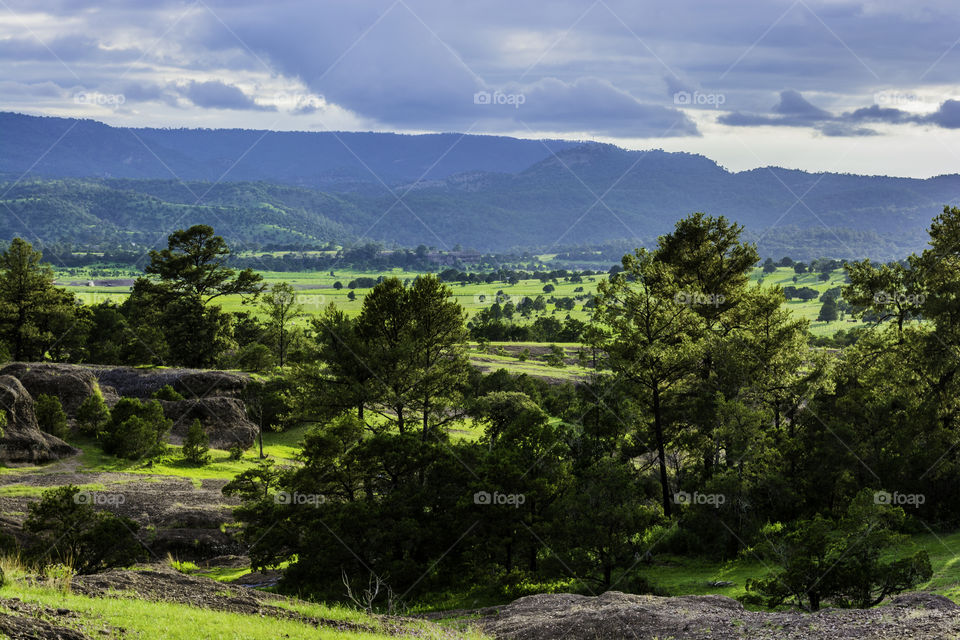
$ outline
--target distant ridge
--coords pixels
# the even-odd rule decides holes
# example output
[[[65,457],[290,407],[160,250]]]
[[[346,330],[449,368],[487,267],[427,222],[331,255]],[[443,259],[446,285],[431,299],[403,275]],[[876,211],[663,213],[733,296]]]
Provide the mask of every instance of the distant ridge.
[[[225,130],[122,129],[91,121],[0,113],[0,173],[7,178],[0,210],[1,238],[23,233],[47,241],[152,243],[172,226],[206,221],[231,239],[263,245],[376,240],[408,246],[462,247],[488,251],[535,247],[546,252],[562,247],[611,242],[650,243],[693,210],[725,216],[744,225],[765,256],[897,259],[924,247],[926,227],[944,206],[960,203],[960,175],[946,175],[924,180],[765,168],[733,173],[702,155],[656,151],[628,151],[609,144],[522,140],[505,137],[451,134],[412,136],[383,133],[314,133]],[[25,180],[11,189],[14,180],[29,170]]]

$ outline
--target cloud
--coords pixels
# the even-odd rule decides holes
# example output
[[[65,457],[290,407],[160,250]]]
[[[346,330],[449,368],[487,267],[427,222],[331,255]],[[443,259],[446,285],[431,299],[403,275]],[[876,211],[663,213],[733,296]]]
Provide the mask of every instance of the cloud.
[[[783,91],[780,95],[780,102],[771,109],[774,115],[734,112],[722,115],[717,120],[722,124],[741,127],[758,126],[811,127],[829,137],[878,135],[877,131],[858,125],[867,124],[911,124],[930,125],[950,129],[960,128],[960,101],[949,99],[940,104],[936,111],[926,115],[914,113],[894,107],[887,107],[876,104],[837,115],[812,105],[797,91]]]
[[[926,117],[924,121],[934,124],[943,128],[953,129],[960,128],[960,101],[950,99],[942,103],[936,112]]]
[[[476,95],[490,95],[490,103],[476,105],[475,113],[479,119],[500,118],[502,126],[518,126],[540,131],[555,131],[574,130],[593,134],[642,138],[652,138],[699,135],[696,125],[688,116],[678,109],[644,103],[606,81],[595,77],[586,77],[568,83],[554,78],[547,78],[529,85],[509,85],[502,91],[485,91]]]
[[[267,111],[277,111],[276,107],[272,105],[260,105],[236,86],[226,84],[220,81],[215,80],[211,81],[201,82],[192,81],[188,83],[183,91],[183,95],[196,105],[204,108]]]

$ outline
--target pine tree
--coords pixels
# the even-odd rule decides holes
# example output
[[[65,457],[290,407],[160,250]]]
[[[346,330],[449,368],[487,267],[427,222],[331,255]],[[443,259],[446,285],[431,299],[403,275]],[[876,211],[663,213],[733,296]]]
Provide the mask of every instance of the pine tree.
[[[200,466],[207,464],[210,460],[209,449],[209,437],[204,430],[199,419],[195,419],[189,429],[182,448],[182,452],[184,459],[193,464]]]

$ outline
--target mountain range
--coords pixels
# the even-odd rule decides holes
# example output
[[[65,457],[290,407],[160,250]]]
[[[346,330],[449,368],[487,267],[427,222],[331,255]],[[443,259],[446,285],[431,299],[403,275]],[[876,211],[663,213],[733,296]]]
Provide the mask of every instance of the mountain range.
[[[920,179],[800,171],[771,167],[733,173],[704,156],[658,150],[630,151],[606,144],[457,134],[403,135],[384,133],[288,132],[241,130],[126,129],[91,121],[0,113],[0,238],[21,235],[46,242],[65,241],[87,245],[121,242],[156,244],[173,228],[200,222],[211,224],[228,239],[248,245],[341,243],[371,240],[409,246],[424,244],[446,250],[456,245],[489,252],[522,247],[544,250],[626,240],[649,244],[684,215],[696,211],[725,216],[744,225],[764,256],[897,259],[922,247],[931,218],[960,199],[960,174]]]

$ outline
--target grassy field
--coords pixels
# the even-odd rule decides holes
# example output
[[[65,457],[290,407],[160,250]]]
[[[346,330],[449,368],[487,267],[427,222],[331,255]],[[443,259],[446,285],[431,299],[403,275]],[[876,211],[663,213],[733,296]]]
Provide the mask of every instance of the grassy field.
[[[351,316],[359,313],[367,289],[354,289],[355,300],[350,300],[347,285],[350,281],[360,277],[396,276],[402,279],[415,278],[416,273],[396,269],[386,272],[361,272],[335,269],[333,276],[328,272],[260,272],[268,285],[280,282],[288,282],[296,288],[305,317],[318,313],[332,302]],[[560,298],[581,296],[595,291],[597,283],[605,276],[587,276],[581,284],[560,280],[553,284],[555,290],[548,294],[543,292],[544,284],[535,279],[525,280],[513,285],[503,283],[462,285],[450,284],[456,299],[471,316],[494,303],[499,292],[517,304],[524,297],[534,298],[538,295]],[[91,278],[82,270],[74,270],[73,276],[63,271],[58,273],[58,283],[77,294],[85,304],[94,304],[108,300],[120,302],[129,294],[129,285],[125,283],[112,286],[85,286]],[[766,286],[808,286],[822,293],[830,288],[843,285],[845,275],[842,269],[834,271],[827,282],[819,281],[818,274],[808,273],[797,276],[791,268],[782,267],[772,274],[763,274],[759,268],[754,270],[750,280]],[[819,300],[804,301],[794,300],[785,303],[792,312],[811,321],[810,331],[815,335],[831,335],[839,330],[852,328],[861,323],[848,318],[828,323],[815,321],[822,304]],[[582,299],[572,311],[559,311],[548,303],[546,314],[562,319],[568,315],[586,322],[590,317],[590,310],[584,310]],[[252,310],[237,296],[228,296],[219,301],[226,311]],[[342,289],[333,288],[337,281],[343,285]],[[131,272],[123,277],[128,280],[135,275]]]
[[[54,623],[81,631],[92,637],[126,638],[133,637],[143,640],[194,640],[198,638],[225,640],[274,640],[278,638],[297,638],[325,640],[382,640],[401,637],[434,638],[451,638],[447,630],[425,622],[409,621],[387,623],[352,608],[295,601],[277,603],[280,607],[308,617],[346,624],[362,625],[374,631],[361,632],[314,626],[308,622],[262,615],[253,615],[221,611],[170,602],[146,601],[120,591],[102,599],[72,593],[54,583],[28,581],[26,572],[14,562],[4,561],[3,568],[8,581],[0,589],[0,597],[18,599],[23,603],[53,610],[68,609],[80,615],[74,617],[54,619]],[[474,640],[481,640],[486,637],[476,632],[467,632],[458,636]],[[4,605],[0,604],[0,613],[14,613]]]

